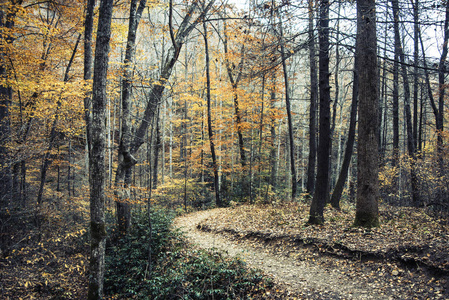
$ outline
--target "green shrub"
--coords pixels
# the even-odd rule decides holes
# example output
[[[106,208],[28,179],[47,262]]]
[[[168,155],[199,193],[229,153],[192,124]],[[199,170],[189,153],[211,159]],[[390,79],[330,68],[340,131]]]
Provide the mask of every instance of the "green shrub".
[[[148,218],[146,213],[137,216],[129,234],[125,237],[115,239],[113,234],[109,241],[106,253],[105,295],[121,298],[156,299],[248,299],[255,295],[261,294],[272,286],[271,281],[264,278],[260,272],[247,269],[246,265],[241,259],[232,259],[222,255],[221,253],[190,249],[184,242],[180,233],[168,230],[172,219],[172,215],[161,209],[152,213],[152,242],[151,246],[152,268],[151,272],[148,264],[150,228],[148,224]]]

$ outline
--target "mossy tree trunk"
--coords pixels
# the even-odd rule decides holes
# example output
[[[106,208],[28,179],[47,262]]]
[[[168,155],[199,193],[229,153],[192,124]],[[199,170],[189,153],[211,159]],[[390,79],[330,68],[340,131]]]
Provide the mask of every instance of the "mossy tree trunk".
[[[89,157],[90,189],[90,213],[91,221],[90,225],[91,235],[90,267],[88,299],[102,299],[103,295],[104,269],[104,264],[106,237],[104,205],[105,207],[105,155],[106,141],[105,136],[106,132],[105,123],[107,99],[106,89],[108,64],[108,54],[110,50],[111,23],[112,17],[113,0],[102,0],[100,6],[95,55],[93,83],[92,104],[92,123],[90,140],[92,145]]]

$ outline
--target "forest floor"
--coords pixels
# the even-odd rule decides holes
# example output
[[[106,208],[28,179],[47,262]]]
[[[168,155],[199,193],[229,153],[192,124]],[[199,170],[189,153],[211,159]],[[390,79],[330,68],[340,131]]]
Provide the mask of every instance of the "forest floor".
[[[179,217],[175,221],[174,225],[186,233],[187,239],[198,247],[226,252],[231,256],[236,256],[245,261],[250,267],[260,269],[273,278],[278,285],[280,298],[321,299],[449,299],[449,226],[447,218],[430,217],[421,210],[413,208],[400,208],[380,205],[381,226],[370,230],[352,227],[355,209],[347,204],[339,211],[327,208],[325,214],[326,223],[322,226],[307,226],[308,204],[295,202],[276,205],[246,205],[201,211]],[[267,298],[279,298],[275,295],[267,295]]]

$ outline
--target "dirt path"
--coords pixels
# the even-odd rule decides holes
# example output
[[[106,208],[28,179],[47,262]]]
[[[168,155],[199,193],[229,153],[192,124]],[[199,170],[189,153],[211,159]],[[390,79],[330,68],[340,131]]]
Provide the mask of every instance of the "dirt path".
[[[401,296],[395,294],[395,297],[387,296],[377,289],[369,286],[369,283],[352,279],[345,278],[338,270],[320,267],[313,264],[307,261],[300,261],[286,257],[275,256],[266,251],[252,247],[243,243],[238,243],[226,238],[222,235],[210,233],[198,230],[197,225],[214,214],[219,213],[220,209],[215,209],[211,210],[197,212],[184,216],[175,219],[174,226],[180,228],[186,235],[190,242],[201,248],[208,249],[214,248],[224,252],[233,257],[237,256],[246,261],[250,267],[261,269],[266,273],[272,275],[276,282],[286,287],[286,289],[292,292],[299,292],[307,297],[314,298],[319,294],[321,299],[393,299]]]

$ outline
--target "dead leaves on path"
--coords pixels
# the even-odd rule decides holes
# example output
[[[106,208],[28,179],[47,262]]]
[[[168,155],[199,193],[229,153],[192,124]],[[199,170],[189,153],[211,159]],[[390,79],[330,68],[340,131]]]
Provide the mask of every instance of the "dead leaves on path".
[[[271,252],[331,268],[335,268],[341,271],[342,276],[362,279],[368,284],[378,288],[386,295],[402,294],[417,299],[449,297],[448,277],[449,273],[449,226],[447,220],[433,218],[424,213],[421,209],[380,206],[381,227],[368,230],[352,226],[355,209],[349,205],[343,206],[341,211],[326,209],[325,215],[326,223],[322,226],[307,226],[308,207],[306,203],[294,203],[290,202],[276,205],[244,205],[220,210],[198,226],[203,230],[227,234],[234,239]]]

